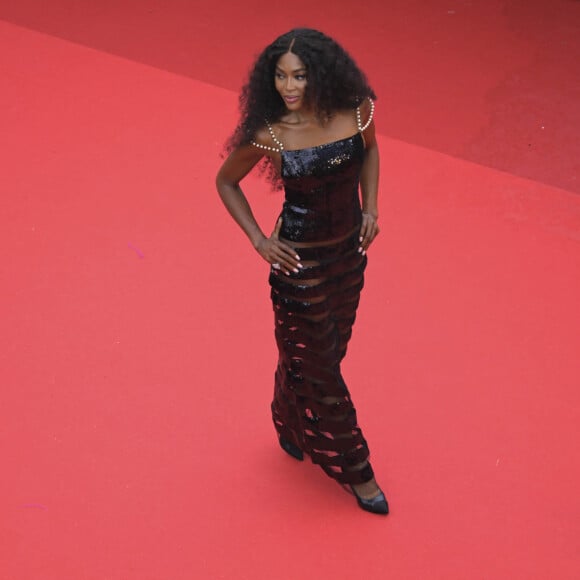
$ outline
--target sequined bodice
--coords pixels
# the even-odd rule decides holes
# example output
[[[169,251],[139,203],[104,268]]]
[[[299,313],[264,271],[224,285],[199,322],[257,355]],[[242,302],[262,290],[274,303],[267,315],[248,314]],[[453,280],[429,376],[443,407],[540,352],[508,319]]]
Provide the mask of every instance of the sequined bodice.
[[[361,222],[361,209],[358,191],[360,173],[364,157],[364,142],[361,134],[357,133],[350,137],[322,145],[303,149],[281,151],[281,174],[285,191],[285,200],[282,212],[283,224],[280,235],[287,240],[301,242],[314,242],[337,238],[348,233]]]

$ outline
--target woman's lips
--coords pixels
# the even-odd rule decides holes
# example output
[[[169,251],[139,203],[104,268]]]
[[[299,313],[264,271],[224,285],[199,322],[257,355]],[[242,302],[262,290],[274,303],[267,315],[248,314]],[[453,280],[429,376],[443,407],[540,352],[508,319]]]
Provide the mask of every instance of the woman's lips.
[[[285,96],[284,99],[286,102],[291,104],[296,102],[299,100],[299,96]]]

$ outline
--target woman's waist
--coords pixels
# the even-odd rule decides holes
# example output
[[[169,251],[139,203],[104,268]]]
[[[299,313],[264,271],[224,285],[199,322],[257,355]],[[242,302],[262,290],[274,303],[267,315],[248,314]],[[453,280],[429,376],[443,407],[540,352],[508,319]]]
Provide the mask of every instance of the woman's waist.
[[[284,212],[298,216],[307,215],[322,217],[331,215],[342,212],[357,211],[361,206],[358,191],[346,196],[327,196],[329,195],[311,196],[292,196],[286,195],[282,210]]]
[[[310,212],[306,214],[298,214],[287,211],[281,212],[282,226],[279,236],[298,242],[306,242],[339,238],[360,225],[362,218],[360,209],[353,208],[349,211],[342,211],[325,213],[321,215],[314,212]]]
[[[292,184],[285,182],[284,186],[285,200],[290,203],[302,205],[313,206],[331,202],[336,203],[347,203],[353,199],[358,198],[358,181],[352,181],[345,184],[312,183],[308,184]]]
[[[360,224],[358,224],[354,227],[352,227],[347,231],[339,235],[332,237],[327,236],[316,240],[304,241],[284,237],[284,231],[283,227],[279,237],[280,241],[292,246],[294,248],[309,248],[334,246],[342,244],[348,241],[352,241],[353,237],[357,236],[360,231]]]

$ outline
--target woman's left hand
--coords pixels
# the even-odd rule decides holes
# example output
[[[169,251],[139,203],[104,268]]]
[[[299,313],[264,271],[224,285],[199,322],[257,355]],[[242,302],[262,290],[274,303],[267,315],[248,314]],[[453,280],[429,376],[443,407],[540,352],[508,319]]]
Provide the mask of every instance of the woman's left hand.
[[[362,222],[359,241],[360,241],[358,252],[365,255],[368,248],[380,231],[377,222],[377,217],[372,214],[363,211],[362,216]]]

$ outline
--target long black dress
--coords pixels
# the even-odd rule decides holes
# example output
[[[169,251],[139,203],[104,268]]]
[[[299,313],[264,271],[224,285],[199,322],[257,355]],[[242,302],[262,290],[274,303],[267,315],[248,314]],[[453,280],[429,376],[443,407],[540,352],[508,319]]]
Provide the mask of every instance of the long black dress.
[[[369,450],[357,421],[356,412],[340,369],[349,341],[364,280],[363,276],[367,259],[358,251],[362,215],[359,194],[359,179],[365,153],[364,141],[359,120],[359,132],[350,137],[319,146],[296,150],[283,150],[283,145],[276,140],[281,149],[281,174],[285,191],[285,200],[281,214],[283,221],[280,238],[296,249],[303,266],[299,273],[288,276],[272,267],[269,280],[275,317],[275,332],[279,353],[272,410],[274,424],[279,435],[302,450],[331,477],[344,484],[363,484],[374,476],[368,460]]]

